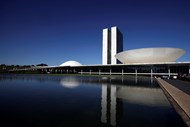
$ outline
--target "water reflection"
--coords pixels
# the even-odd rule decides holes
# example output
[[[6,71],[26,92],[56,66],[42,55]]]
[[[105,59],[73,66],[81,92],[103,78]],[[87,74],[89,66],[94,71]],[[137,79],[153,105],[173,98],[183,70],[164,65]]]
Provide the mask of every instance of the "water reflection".
[[[102,106],[101,113],[101,120],[103,123],[110,124],[113,126],[116,126],[116,106],[117,102],[115,101],[117,101],[116,92],[117,86],[113,85],[108,85],[108,83],[102,83],[102,93],[101,108]],[[106,79],[105,77],[104,79]]]
[[[75,77],[65,77],[61,79],[60,83],[63,87],[70,88],[75,88],[79,86],[80,84],[80,80],[79,80]]]
[[[169,106],[169,104],[163,93],[161,89],[155,88],[147,88],[131,87],[120,87],[120,89],[118,90],[116,95],[117,97],[127,101],[130,103],[142,105],[153,106]]]
[[[79,126],[89,126],[93,127],[100,126],[114,126],[121,127],[130,126],[163,127],[171,126],[176,127],[184,127],[185,125],[171,106],[160,88],[153,78],[147,77],[120,76],[106,77],[84,77],[80,76],[76,77],[70,76],[53,76],[43,75],[39,76],[35,75],[0,75],[0,94],[1,106],[0,113],[4,120],[9,121],[5,123],[11,123],[11,121],[27,121],[27,123],[33,123],[34,126],[38,125],[47,126],[66,126],[67,124],[70,126],[74,125]]]
[[[124,84],[127,82],[132,84],[122,85],[114,85],[118,78],[117,77],[113,78],[110,79],[107,77],[103,77],[102,80],[107,80],[109,79],[110,83],[106,82],[102,83],[102,87],[101,104],[101,122],[112,126],[117,126],[117,122],[118,122],[120,118],[122,118],[124,107],[123,108],[123,103],[125,102],[137,105],[142,105],[150,107],[170,107],[170,105],[168,101],[160,88],[157,87],[154,83],[153,79],[148,78],[144,78],[139,80],[137,76],[128,78],[122,76],[121,79],[122,84]],[[141,85],[138,86],[139,82]],[[134,78],[136,79],[134,81],[133,77]],[[149,83],[146,82],[148,81]]]

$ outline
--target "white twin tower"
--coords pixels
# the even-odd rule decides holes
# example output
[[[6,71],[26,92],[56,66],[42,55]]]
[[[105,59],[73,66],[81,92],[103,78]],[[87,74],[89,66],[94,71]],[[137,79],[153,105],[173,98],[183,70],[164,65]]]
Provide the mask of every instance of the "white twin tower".
[[[103,40],[102,55],[102,63],[103,65],[112,64],[116,64],[120,63],[115,57],[116,54],[123,51],[123,36],[122,34],[116,26],[112,27],[111,28],[111,32],[108,28],[104,29],[103,30],[103,38],[102,42]]]

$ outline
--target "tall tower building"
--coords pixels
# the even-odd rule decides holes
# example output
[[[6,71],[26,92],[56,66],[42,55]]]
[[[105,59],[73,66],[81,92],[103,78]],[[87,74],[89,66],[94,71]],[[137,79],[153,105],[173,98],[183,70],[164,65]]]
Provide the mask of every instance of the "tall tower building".
[[[102,63],[103,65],[112,64],[116,64],[120,63],[115,57],[116,54],[123,51],[123,36],[122,34],[116,26],[111,28],[111,33],[110,30],[108,28],[104,29],[103,30],[103,40],[102,57]]]
[[[105,29],[103,29],[103,38],[102,43],[103,41],[102,55],[102,64],[104,65],[111,64],[111,33],[109,29],[107,28]]]

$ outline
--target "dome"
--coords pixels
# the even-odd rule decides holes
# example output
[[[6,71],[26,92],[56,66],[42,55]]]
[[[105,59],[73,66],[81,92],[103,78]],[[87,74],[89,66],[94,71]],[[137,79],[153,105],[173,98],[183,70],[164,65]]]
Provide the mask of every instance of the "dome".
[[[59,66],[81,66],[83,65],[76,61],[68,61],[63,63]]]
[[[115,55],[116,58],[124,64],[133,63],[148,63],[165,62],[174,62],[184,54],[185,54],[185,50],[178,48],[142,48],[140,49],[129,50],[127,51],[121,52]]]

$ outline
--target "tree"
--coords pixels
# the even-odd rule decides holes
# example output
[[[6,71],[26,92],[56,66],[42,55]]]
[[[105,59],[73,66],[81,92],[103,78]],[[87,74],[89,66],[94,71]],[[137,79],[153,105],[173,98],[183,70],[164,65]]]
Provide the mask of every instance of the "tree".
[[[38,64],[35,66],[49,66],[47,64],[41,63],[42,64]]]

